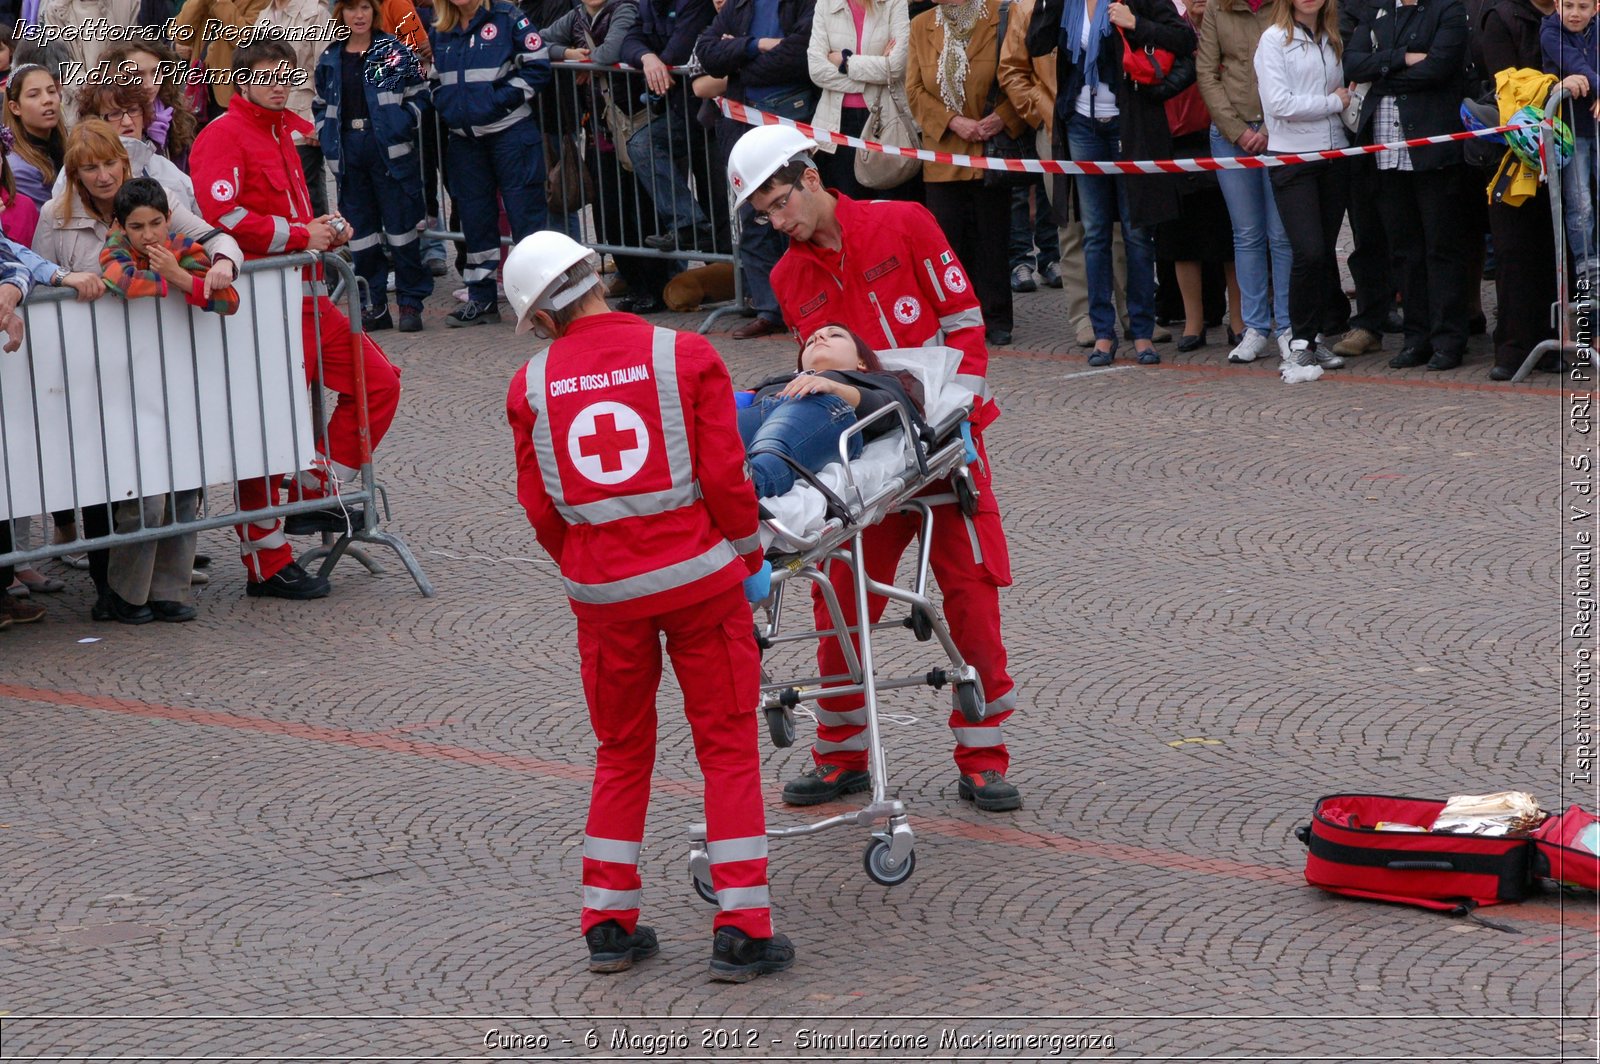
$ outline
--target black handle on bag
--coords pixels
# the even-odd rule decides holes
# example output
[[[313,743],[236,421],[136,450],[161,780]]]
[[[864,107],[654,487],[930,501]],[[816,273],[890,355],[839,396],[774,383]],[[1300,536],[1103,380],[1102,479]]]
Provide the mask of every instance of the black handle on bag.
[[[1431,870],[1452,871],[1456,868],[1450,861],[1418,861],[1405,860],[1401,861],[1391,861],[1386,864],[1386,868],[1398,870]]]

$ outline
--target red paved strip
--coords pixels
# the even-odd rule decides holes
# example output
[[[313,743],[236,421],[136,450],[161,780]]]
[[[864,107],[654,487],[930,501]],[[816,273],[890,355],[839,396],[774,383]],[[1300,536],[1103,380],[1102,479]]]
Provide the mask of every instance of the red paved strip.
[[[396,737],[392,732],[366,732],[88,694],[0,683],[0,698],[252,732],[484,767],[551,776],[586,785],[593,779],[590,769],[550,760]],[[1183,870],[1206,876],[1297,886],[1305,883],[1299,871],[1117,843],[1078,839],[1048,831],[1027,831],[998,822],[977,823],[918,815],[914,823],[915,831],[949,838],[1075,855],[1165,870]],[[1489,916],[1600,931],[1600,916],[1591,909],[1567,908],[1537,903],[1522,903],[1513,910],[1494,909]],[[682,796],[697,797],[703,792],[700,782],[657,777],[653,786]],[[828,815],[851,807],[830,804],[808,810],[811,814]]]

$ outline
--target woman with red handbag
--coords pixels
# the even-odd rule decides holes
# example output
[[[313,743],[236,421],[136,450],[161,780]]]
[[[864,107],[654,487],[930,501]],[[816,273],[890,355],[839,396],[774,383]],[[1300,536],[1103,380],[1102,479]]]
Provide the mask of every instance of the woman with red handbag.
[[[1208,340],[1201,281],[1204,267],[1221,268],[1226,277],[1230,346],[1239,342],[1233,334],[1241,321],[1240,292],[1233,261],[1233,234],[1227,207],[1215,172],[1186,173],[1179,178],[1180,215],[1156,227],[1156,256],[1159,263],[1170,263],[1181,295],[1185,325],[1176,350],[1187,353],[1203,347]],[[1172,159],[1208,157],[1210,116],[1198,85],[1191,84],[1165,103],[1172,139]],[[1209,0],[1188,0],[1186,15],[1198,37],[1201,33]]]
[[[1057,129],[1065,129],[1069,154],[1073,161],[1170,158],[1171,140],[1164,102],[1194,79],[1195,33],[1169,0],[1039,0],[1029,23],[1027,52],[1036,58],[1056,51],[1059,92],[1055,103]],[[1121,224],[1127,251],[1126,301],[1130,330],[1140,364],[1160,363],[1153,345],[1155,280],[1153,225],[1178,216],[1177,186],[1170,174],[1112,177],[1084,175],[1077,179],[1085,232],[1085,260],[1095,344],[1088,361],[1093,367],[1112,364],[1117,346],[1111,251],[1113,226]]]

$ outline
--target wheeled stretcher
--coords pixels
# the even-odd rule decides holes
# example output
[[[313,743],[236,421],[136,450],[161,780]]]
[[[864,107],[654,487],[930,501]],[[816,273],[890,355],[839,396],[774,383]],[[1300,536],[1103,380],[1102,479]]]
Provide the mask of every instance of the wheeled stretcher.
[[[976,459],[968,419],[977,397],[955,380],[961,352],[944,346],[878,353],[885,369],[912,372],[924,387],[923,425],[896,403],[853,425],[840,439],[840,460],[816,474],[803,474],[789,494],[763,501],[762,537],[773,569],[771,594],[758,605],[757,641],[763,652],[784,643],[838,638],[848,671],[836,676],[777,677],[763,660],[761,708],[774,746],[788,747],[796,740],[795,707],[825,684],[828,697],[860,694],[864,701],[871,798],[863,808],[812,823],[767,829],[770,839],[806,835],[848,824],[872,830],[863,861],[868,877],[885,886],[904,882],[914,870],[914,836],[902,801],[888,797],[888,777],[878,714],[878,692],[908,687],[951,688],[954,705],[971,724],[983,720],[986,699],[976,670],[964,661],[938,611],[927,595],[931,537],[936,507],[955,501],[968,516],[976,512],[977,489],[968,467]],[[862,532],[895,513],[915,513],[921,522],[915,568],[908,588],[874,581],[865,572]],[[879,678],[874,665],[873,633],[888,628],[909,628],[918,641],[937,641],[946,663],[912,675]],[[786,593],[799,581],[809,582],[826,607],[831,627],[817,632],[807,603],[797,607],[805,621],[800,630],[784,631]],[[715,904],[703,823],[691,825],[690,873],[701,898]],[[849,568],[857,623],[848,627],[827,569],[836,560]],[[900,430],[866,443],[857,459],[847,460],[852,438],[885,417],[900,420]],[[870,624],[869,598],[873,594],[908,607],[906,616]]]

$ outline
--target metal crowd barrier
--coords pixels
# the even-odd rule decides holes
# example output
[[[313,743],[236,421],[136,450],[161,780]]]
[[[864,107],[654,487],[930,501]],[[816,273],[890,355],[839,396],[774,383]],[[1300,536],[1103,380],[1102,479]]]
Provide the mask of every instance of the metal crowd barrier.
[[[70,289],[38,289],[23,303],[24,347],[0,356],[0,519],[8,530],[35,514],[72,514],[78,532],[66,543],[45,542],[0,552],[0,565],[26,566],[46,559],[289,516],[326,507],[329,500],[309,499],[240,512],[196,513],[192,519],[150,525],[138,501],[164,499],[168,513],[179,515],[179,497],[255,477],[277,477],[313,467],[325,429],[322,414],[322,350],[302,352],[315,365],[310,383],[294,355],[294,344],[307,314],[302,268],[320,262],[344,282],[354,345],[359,349],[361,320],[354,270],[338,256],[299,253],[244,263],[236,286],[242,299],[238,314],[225,318],[172,299],[123,300],[112,293],[89,305],[75,305]],[[387,494],[376,479],[372,459],[364,360],[353,358],[360,447],[359,484],[340,487],[339,498],[347,507],[364,506],[364,521],[301,556],[302,564],[320,559],[324,577],[347,552],[377,575],[384,570],[355,545],[378,544],[394,550],[424,596],[434,591],[402,538],[379,528],[378,503],[388,512]],[[32,446],[18,444],[31,430]],[[85,535],[88,525],[108,530]]]
[[[535,104],[549,163],[552,142],[578,154],[584,170],[583,194],[569,203],[558,193],[547,202],[547,229],[562,231],[617,263],[619,273],[632,272],[625,259],[691,263],[730,263],[733,267],[734,289],[731,303],[711,310],[698,327],[703,334],[722,316],[744,313],[744,296],[738,262],[738,223],[714,131],[696,120],[703,102],[692,94],[691,82],[704,72],[692,67],[672,67],[675,83],[667,96],[649,97],[641,71],[628,67],[562,61],[554,64],[555,76]],[[642,129],[645,122],[666,122],[674,152],[673,174],[713,229],[714,240],[709,248],[681,240],[634,165],[624,164],[613,134],[635,123]],[[418,146],[428,202],[437,204],[441,223],[450,202],[447,174],[450,135],[431,110],[424,120],[437,128],[419,130]],[[424,230],[423,239],[462,242],[459,226]],[[674,237],[664,250],[647,245],[644,238],[660,234]],[[502,246],[514,244],[514,237],[502,235]]]
[[[1594,323],[1600,300],[1593,288],[1579,295],[1575,301],[1569,301],[1570,283],[1561,175],[1554,165],[1558,157],[1553,126],[1547,122],[1541,126],[1542,156],[1549,164],[1545,175],[1555,242],[1556,282],[1557,297],[1550,307],[1551,323],[1558,333],[1554,339],[1541,341],[1531,350],[1512,378],[1513,383],[1523,381],[1546,354],[1553,352],[1563,358],[1569,352],[1592,363],[1596,370],[1600,370],[1600,353],[1596,349]],[[1559,81],[1551,91],[1543,112],[1545,118],[1560,118],[1561,103],[1569,96]],[[1568,311],[1576,315],[1584,324],[1579,335],[1575,335]],[[1580,141],[1573,150],[1582,150]],[[1587,105],[1588,100],[1580,100],[1580,104]]]

